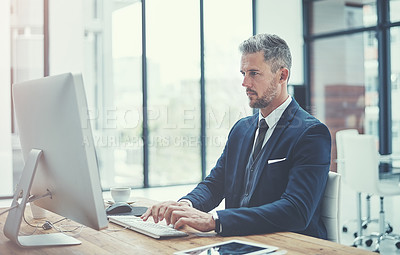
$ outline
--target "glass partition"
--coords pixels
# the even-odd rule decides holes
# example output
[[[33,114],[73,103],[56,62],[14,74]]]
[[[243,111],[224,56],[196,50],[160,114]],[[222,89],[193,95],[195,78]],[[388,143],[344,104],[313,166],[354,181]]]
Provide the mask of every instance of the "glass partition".
[[[311,34],[325,33],[343,30],[373,26],[377,24],[376,5],[376,0],[360,0],[356,1],[336,0],[323,0],[321,1],[313,1],[312,4],[311,29]]]
[[[372,134],[378,137],[378,64],[377,60],[378,52],[375,31],[371,31],[352,35],[335,37],[327,39],[321,39],[312,43],[311,76],[311,98],[313,107],[312,113],[327,125],[331,132],[333,141],[332,146],[332,169],[336,169],[336,152],[335,135],[338,130],[345,129],[356,129],[361,133]]]

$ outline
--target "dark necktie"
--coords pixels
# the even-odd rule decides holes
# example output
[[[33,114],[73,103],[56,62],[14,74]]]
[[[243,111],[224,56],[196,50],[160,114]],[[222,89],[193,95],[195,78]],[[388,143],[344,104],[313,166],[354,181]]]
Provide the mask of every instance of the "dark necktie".
[[[269,127],[265,120],[266,119],[261,119],[258,124],[259,131],[258,134],[255,145],[253,153],[253,160],[255,160],[262,147],[262,145],[264,141],[265,135]]]

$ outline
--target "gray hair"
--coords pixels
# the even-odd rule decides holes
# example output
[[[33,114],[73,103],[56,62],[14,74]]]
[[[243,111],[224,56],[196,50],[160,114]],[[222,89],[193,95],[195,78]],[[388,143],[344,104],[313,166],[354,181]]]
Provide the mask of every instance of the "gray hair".
[[[257,34],[244,41],[240,44],[239,49],[242,54],[256,53],[262,51],[264,54],[264,58],[265,62],[271,64],[271,71],[274,73],[283,67],[288,69],[290,75],[291,64],[292,66],[292,60],[290,50],[287,44],[283,39],[276,35],[266,34]]]

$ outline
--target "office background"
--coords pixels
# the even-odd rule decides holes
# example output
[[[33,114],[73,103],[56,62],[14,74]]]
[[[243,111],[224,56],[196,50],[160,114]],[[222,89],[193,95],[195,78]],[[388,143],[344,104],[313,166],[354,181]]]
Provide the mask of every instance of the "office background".
[[[20,150],[17,125],[14,121],[11,97],[11,84],[17,82],[65,72],[83,72],[89,107],[87,119],[92,124],[103,189],[118,185],[127,185],[135,188],[193,184],[201,180],[210,170],[221,153],[230,128],[241,117],[251,114],[245,92],[241,85],[239,43],[253,34],[265,32],[278,34],[287,41],[291,49],[294,61],[289,86],[290,93],[311,113],[329,126],[333,141],[331,170],[336,171],[334,134],[340,129],[357,128],[359,132],[375,135],[381,154],[400,153],[400,113],[395,110],[400,91],[400,1],[396,0],[309,0],[234,0],[141,0],[3,0],[0,4],[0,103],[0,155],[1,165],[0,196],[10,196],[23,167]]]

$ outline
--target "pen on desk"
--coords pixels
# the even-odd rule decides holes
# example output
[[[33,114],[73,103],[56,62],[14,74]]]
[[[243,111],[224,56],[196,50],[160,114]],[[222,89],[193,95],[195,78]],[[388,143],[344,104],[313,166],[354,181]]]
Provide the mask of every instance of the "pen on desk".
[[[279,250],[269,253],[266,254],[277,255],[282,255],[287,254],[287,250]]]

